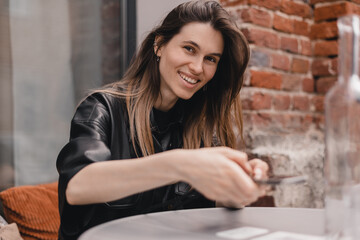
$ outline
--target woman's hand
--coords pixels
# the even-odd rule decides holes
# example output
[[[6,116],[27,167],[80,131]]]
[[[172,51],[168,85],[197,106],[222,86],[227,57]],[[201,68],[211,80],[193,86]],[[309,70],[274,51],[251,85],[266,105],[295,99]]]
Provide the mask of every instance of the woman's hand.
[[[205,148],[194,150],[184,150],[183,166],[180,166],[186,181],[205,196],[209,199],[214,200],[225,206],[238,208],[249,204],[255,201],[261,196],[265,195],[266,191],[264,187],[258,186],[251,178],[255,175],[259,178],[266,178],[269,166],[263,161],[259,159],[248,160],[246,153],[225,147],[215,147],[213,148]]]

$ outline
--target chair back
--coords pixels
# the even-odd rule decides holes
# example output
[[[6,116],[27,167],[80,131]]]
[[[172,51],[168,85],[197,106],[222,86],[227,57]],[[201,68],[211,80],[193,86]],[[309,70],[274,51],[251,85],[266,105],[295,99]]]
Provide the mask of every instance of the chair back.
[[[20,233],[24,240],[37,239],[58,239],[58,232],[60,224],[60,220],[58,208],[58,194],[57,190],[58,186],[57,182],[52,183],[27,186],[19,186],[10,188],[0,192],[0,199],[2,202],[5,219],[8,223],[16,223],[19,229]]]

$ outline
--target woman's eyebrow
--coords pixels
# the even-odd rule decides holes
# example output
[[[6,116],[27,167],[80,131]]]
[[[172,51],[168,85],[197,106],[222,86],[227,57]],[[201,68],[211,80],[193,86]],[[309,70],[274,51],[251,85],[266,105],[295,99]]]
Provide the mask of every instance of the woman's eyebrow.
[[[200,50],[201,49],[200,46],[195,42],[190,40],[188,41],[184,41],[184,43],[187,43],[193,45]],[[220,58],[222,54],[220,53],[212,53],[208,54],[211,55],[218,56]]]

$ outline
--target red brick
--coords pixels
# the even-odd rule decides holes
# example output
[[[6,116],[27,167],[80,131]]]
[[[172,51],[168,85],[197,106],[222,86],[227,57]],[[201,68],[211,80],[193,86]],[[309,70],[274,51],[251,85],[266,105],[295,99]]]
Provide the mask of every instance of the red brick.
[[[359,9],[360,7],[353,3],[347,2],[342,2],[338,3],[334,3],[330,5],[320,6],[321,7],[316,7],[314,11],[314,20],[317,22],[325,20],[330,20],[339,18],[341,16],[349,14],[355,14],[359,13]]]
[[[293,108],[294,110],[305,111],[309,111],[310,106],[310,102],[308,97],[306,96],[294,96],[293,99]]]
[[[272,1],[266,0],[249,0],[249,3],[253,5],[255,5],[266,8],[273,10],[279,10],[281,6],[281,0],[270,0]]]
[[[309,71],[309,67],[310,65],[309,60],[305,59],[297,58],[293,58],[291,68],[292,72],[299,73],[307,73]]]
[[[319,96],[315,96],[311,99],[311,103],[314,107],[317,112],[324,112],[324,96],[317,95]]]
[[[305,131],[309,130],[310,126],[313,125],[314,120],[312,115],[306,114],[308,115],[302,116],[302,128],[303,132],[307,132]]]
[[[255,45],[260,46],[276,49],[280,48],[279,47],[279,40],[278,35],[273,32],[268,31],[254,28],[249,29],[245,28],[247,29],[242,29],[242,31],[247,38],[250,43],[254,43]]]
[[[288,110],[290,106],[291,100],[290,96],[286,95],[277,95],[273,97],[273,105],[275,110],[279,111]]]
[[[240,97],[243,111],[244,110],[251,110],[251,90],[252,88],[247,87],[243,87],[240,93]]]
[[[257,9],[253,8],[248,8],[250,9],[239,9],[238,11],[238,15],[244,22],[248,22],[256,24],[262,26],[267,27],[271,27],[271,22],[272,18],[269,12],[267,11]]]
[[[280,10],[285,13],[290,15],[294,15],[299,16],[305,18],[310,18],[312,15],[312,11],[311,7],[307,4],[299,2],[296,2],[292,0],[282,0],[281,7],[281,9]]]
[[[271,95],[259,92],[255,93],[254,93],[252,97],[252,108],[253,110],[257,110],[270,109],[271,107],[272,98]]]
[[[236,12],[236,17],[237,17],[243,21],[241,22],[251,23],[252,21],[250,14],[250,9],[248,8],[244,9],[237,9]]]
[[[279,90],[281,89],[282,81],[282,75],[280,74],[275,73],[271,72],[267,72],[251,70],[251,86],[263,88],[273,89],[277,89]]]
[[[330,22],[326,22],[316,23],[311,26],[310,37],[313,39],[325,39],[334,38],[338,36],[338,32],[337,23],[336,21],[332,21]]]
[[[273,53],[271,56],[271,61],[272,65],[271,66],[276,69],[284,70],[285,71],[289,71],[290,69],[290,60],[289,56],[288,56],[284,54]]]
[[[307,114],[307,116],[306,114],[303,118],[303,124],[309,126],[314,122],[314,119],[312,115]]]
[[[338,55],[338,44],[336,40],[332,41],[319,41],[315,43],[314,48],[314,55],[317,56],[334,56]]]
[[[309,128],[312,122],[312,118],[309,118],[309,115],[304,116],[300,114],[285,114],[284,116],[286,119],[286,124],[285,126],[288,132],[306,132]]]
[[[337,77],[324,77],[317,79],[316,84],[316,91],[321,94],[326,94],[331,87],[336,83],[337,79]]]
[[[294,53],[299,53],[299,49],[298,42],[297,38],[289,37],[281,37],[280,44],[281,42],[281,48],[282,50]]]
[[[281,16],[275,13],[273,21],[273,25],[274,29],[284,32],[288,33],[292,33],[294,30],[294,25],[293,20],[288,18],[288,17]]]
[[[314,59],[312,63],[311,69],[312,69],[313,76],[327,76],[336,75],[337,73],[337,59],[334,59],[322,58],[320,59]]]
[[[271,123],[271,119],[269,115],[270,114],[258,113],[253,113],[255,114],[251,114],[251,121],[253,125],[254,126],[261,129],[266,128],[272,125]]]
[[[309,40],[305,40],[301,39],[300,41],[300,45],[301,51],[299,52],[303,55],[308,56],[312,56],[312,48],[311,41]]]
[[[312,78],[304,78],[302,82],[302,90],[305,92],[311,93],[314,92],[314,79]]]
[[[310,32],[310,27],[309,23],[308,23],[305,21],[294,20],[294,33],[298,35],[309,36]]]
[[[314,59],[311,66],[312,70],[313,77],[314,76],[328,76],[333,75],[335,74],[331,72],[331,59]]]
[[[284,127],[286,126],[286,122],[287,120],[284,116],[284,114],[280,114],[264,113],[261,112],[259,113],[252,114],[252,122],[254,126],[258,129],[267,131],[274,132],[284,131]]]
[[[286,91],[300,91],[302,87],[302,80],[300,76],[293,74],[284,74],[283,77],[283,82],[282,89]]]

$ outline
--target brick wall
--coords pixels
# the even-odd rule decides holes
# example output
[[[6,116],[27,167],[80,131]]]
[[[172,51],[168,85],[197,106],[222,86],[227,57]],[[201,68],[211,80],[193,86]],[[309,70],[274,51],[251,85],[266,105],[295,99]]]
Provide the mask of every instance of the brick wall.
[[[337,42],[338,32],[336,22],[337,18],[343,15],[352,13],[360,14],[360,1],[310,0],[220,0],[221,4],[236,18],[238,24],[249,41],[251,49],[251,58],[246,77],[245,85],[241,93],[243,104],[246,149],[251,155],[263,158],[269,162],[273,173],[282,174],[305,174],[309,176],[309,182],[304,185],[279,187],[272,193],[276,206],[313,207],[323,207],[324,114],[324,96],[328,90],[337,80],[337,62],[338,49]]]

